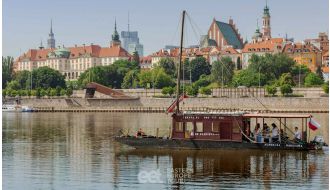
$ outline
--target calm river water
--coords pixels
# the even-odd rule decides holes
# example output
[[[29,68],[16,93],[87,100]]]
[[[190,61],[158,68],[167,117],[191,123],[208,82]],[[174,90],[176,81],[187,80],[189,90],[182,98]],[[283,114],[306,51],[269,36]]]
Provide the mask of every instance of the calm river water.
[[[113,138],[121,128],[126,133],[132,134],[139,128],[143,128],[148,134],[155,134],[156,128],[160,127],[160,135],[167,135],[170,125],[170,116],[163,114],[131,113],[3,113],[3,130],[2,153],[3,189],[89,189],[203,189],[322,189],[328,189],[328,167],[329,156],[327,152],[323,153],[311,152],[290,152],[286,151],[270,152],[243,150],[209,151],[199,151],[157,150],[151,151],[135,150],[114,142]],[[323,129],[317,132],[328,138],[328,114],[316,114],[316,119],[322,120]]]

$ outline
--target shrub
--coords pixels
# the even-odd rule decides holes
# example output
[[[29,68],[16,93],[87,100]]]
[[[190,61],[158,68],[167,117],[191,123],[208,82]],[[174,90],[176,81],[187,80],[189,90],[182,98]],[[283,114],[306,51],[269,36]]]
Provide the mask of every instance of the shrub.
[[[31,90],[30,92],[31,96],[37,96],[37,91],[35,90]],[[40,95],[40,90],[39,92],[39,97]]]
[[[202,87],[199,89],[199,93],[205,95],[211,95],[212,93],[212,92],[211,88],[207,87]]]
[[[194,85],[187,86],[186,90],[188,95],[193,96],[197,96],[198,94],[199,89],[197,85],[193,84]]]
[[[267,93],[272,95],[273,97],[277,92],[277,87],[274,85],[267,85],[266,88]]]
[[[57,94],[57,90],[55,89],[51,89],[49,93],[50,96],[56,96]]]
[[[6,89],[3,89],[2,91],[2,95],[4,98],[7,94],[7,93]]]
[[[322,86],[323,90],[326,94],[329,94],[329,83],[324,83]]]
[[[61,96],[65,96],[66,94],[66,90],[65,89],[61,89],[60,94]]]
[[[41,89],[40,92],[40,97],[46,96],[47,95],[47,91],[45,89]]]
[[[69,97],[73,94],[73,90],[70,88],[68,88],[66,92],[66,95]]]
[[[174,92],[174,88],[170,87],[164,87],[162,90],[162,94],[167,95],[167,94],[171,96],[172,96]]]
[[[280,88],[282,96],[283,95],[287,95],[292,93],[293,92],[292,89],[291,85],[287,84],[282,85]]]

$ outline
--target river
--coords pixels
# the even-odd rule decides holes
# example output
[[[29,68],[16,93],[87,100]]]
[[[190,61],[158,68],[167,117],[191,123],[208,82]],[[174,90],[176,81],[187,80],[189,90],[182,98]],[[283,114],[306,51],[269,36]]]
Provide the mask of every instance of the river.
[[[141,127],[147,134],[156,134],[156,128],[160,129],[159,134],[163,136],[168,135],[171,121],[170,115],[150,113],[15,113],[3,112],[2,119],[3,128],[2,151],[2,177],[3,189],[89,189],[219,189],[328,189],[329,157],[328,152],[257,151],[245,150],[197,151],[167,150],[135,150],[116,142],[112,139],[121,129],[126,133],[132,134]],[[328,140],[328,114],[313,114],[323,127],[314,134],[322,135]]]

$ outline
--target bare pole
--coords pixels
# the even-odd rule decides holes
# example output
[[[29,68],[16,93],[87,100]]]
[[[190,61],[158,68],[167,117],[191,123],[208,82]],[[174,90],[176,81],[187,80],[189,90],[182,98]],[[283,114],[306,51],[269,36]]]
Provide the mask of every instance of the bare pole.
[[[186,11],[184,10],[182,14],[182,19],[181,34],[180,47],[179,62],[177,74],[178,75],[177,78],[177,89],[176,106],[176,113],[179,113],[180,109],[179,108],[180,90],[180,85],[181,71],[182,57],[183,41],[184,26],[184,22],[185,16]]]

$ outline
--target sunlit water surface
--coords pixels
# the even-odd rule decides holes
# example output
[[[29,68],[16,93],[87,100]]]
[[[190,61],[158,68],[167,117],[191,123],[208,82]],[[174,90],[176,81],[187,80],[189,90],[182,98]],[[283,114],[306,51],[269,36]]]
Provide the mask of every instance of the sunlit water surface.
[[[328,163],[329,157],[328,153],[275,151],[227,150],[220,151],[136,150],[127,147],[115,142],[113,138],[121,128],[126,133],[133,134],[137,129],[142,128],[149,134],[156,134],[156,128],[160,129],[159,135],[166,136],[169,132],[171,116],[164,114],[130,113],[3,113],[3,139],[2,143],[3,163],[3,189],[111,189],[249,189],[328,189]],[[314,114],[324,127],[316,133],[328,138],[328,114]]]

